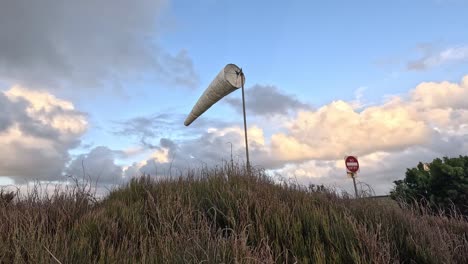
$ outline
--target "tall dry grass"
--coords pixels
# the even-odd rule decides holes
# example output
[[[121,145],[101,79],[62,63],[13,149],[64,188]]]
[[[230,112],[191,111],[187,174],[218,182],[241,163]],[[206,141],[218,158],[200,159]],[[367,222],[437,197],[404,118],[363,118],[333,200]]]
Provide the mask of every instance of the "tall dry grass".
[[[155,181],[147,177],[132,180],[127,186],[112,191],[109,196],[99,201],[95,199],[89,188],[71,188],[65,192],[58,191],[50,195],[41,196],[39,190],[33,190],[27,196],[0,203],[0,262],[5,263],[210,263],[468,263],[468,223],[464,218],[433,215],[422,210],[402,209],[390,200],[352,199],[344,198],[322,188],[307,188],[292,184],[276,184],[260,170],[253,170],[250,175],[240,166],[225,166],[212,169],[192,171],[180,178]]]

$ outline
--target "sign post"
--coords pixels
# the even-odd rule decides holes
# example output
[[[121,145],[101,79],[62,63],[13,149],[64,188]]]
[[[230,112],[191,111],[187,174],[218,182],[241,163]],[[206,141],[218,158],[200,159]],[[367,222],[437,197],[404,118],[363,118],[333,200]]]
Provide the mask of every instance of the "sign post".
[[[353,156],[347,156],[345,159],[345,163],[347,171],[347,174],[351,176],[353,180],[354,187],[355,193],[355,197],[358,198],[357,186],[356,185],[355,176],[359,170],[359,163],[357,157]]]

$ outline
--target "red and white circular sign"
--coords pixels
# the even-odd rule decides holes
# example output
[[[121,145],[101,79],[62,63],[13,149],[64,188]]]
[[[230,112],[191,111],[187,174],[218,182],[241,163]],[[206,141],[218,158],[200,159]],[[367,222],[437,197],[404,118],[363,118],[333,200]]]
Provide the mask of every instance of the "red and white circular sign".
[[[359,163],[357,157],[351,156],[347,156],[345,160],[346,167],[349,172],[356,173],[359,169]]]

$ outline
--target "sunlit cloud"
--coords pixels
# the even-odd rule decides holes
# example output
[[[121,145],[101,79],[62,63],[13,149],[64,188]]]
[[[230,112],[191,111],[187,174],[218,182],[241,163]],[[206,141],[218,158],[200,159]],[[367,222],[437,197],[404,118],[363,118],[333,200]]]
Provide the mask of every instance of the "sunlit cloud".
[[[0,175],[10,177],[16,182],[38,179],[43,180],[51,180],[60,179],[65,166],[69,159],[69,150],[79,145],[81,136],[86,132],[88,125],[86,115],[76,110],[71,102],[60,99],[49,93],[27,89],[23,87],[16,86],[0,94],[1,107],[6,111],[0,111],[0,120],[3,120],[0,129],[0,142],[2,149],[0,156]]]

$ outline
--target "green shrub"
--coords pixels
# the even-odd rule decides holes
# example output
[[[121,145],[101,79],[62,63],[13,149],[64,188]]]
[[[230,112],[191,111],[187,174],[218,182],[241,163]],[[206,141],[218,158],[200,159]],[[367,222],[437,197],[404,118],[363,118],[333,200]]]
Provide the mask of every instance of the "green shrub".
[[[394,182],[396,186],[391,193],[392,198],[411,204],[415,202],[420,204],[424,203],[435,211],[443,211],[446,213],[460,213],[468,217],[468,156],[461,156],[457,158],[451,158],[435,159],[429,164],[425,164],[419,163],[416,168],[408,169],[404,180],[399,180]]]

